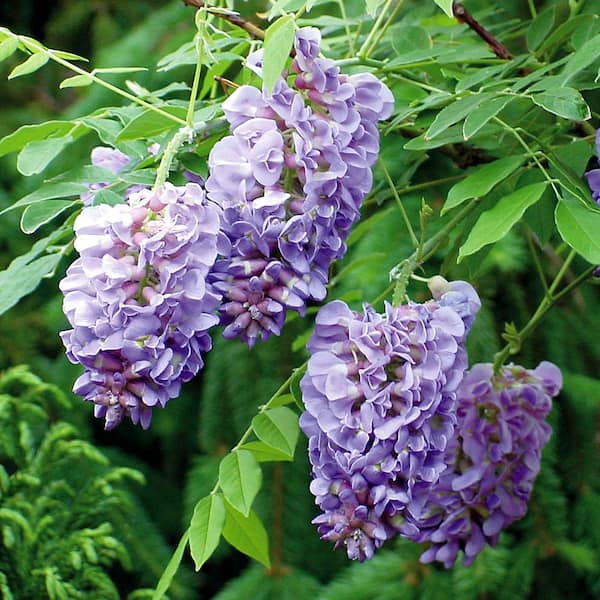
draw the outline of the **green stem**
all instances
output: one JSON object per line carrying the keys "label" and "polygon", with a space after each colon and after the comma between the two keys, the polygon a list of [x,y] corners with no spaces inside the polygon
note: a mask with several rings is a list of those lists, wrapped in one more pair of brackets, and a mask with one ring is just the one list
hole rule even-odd
{"label": "green stem", "polygon": [[199,47],[198,49],[198,56],[196,65],[194,75],[186,117],[186,122],[189,127],[193,127],[193,122],[195,103],[197,98],[199,87],[201,71],[202,71],[202,53]]}
{"label": "green stem", "polygon": [[394,72],[390,74],[392,78],[412,84],[422,88],[426,90],[446,95],[450,98],[443,100],[451,100],[453,95],[449,92],[445,90],[424,83],[417,80],[406,77]]}
{"label": "green stem", "polygon": [[344,22],[344,26],[348,43],[348,54],[352,57],[355,53],[355,39],[351,32],[346,11],[343,0],[336,0],[340,10],[340,14]]}
{"label": "green stem", "polygon": [[17,35],[7,30],[7,32],[15,37],[26,47],[30,50],[43,53],[55,62],[78,74],[83,76],[130,101],[135,103],[162,116],[182,125],[187,124],[184,120],[169,113],[152,104],[149,103],[122,89],[99,78],[93,72],[87,71],[65,59],[56,55],[53,50],[46,47],[40,44],[33,44],[31,40],[23,36]]}
{"label": "green stem", "polygon": [[531,14],[532,18],[535,18],[537,15],[537,11],[535,5],[534,0],[528,0],[529,9]]}
{"label": "green stem", "polygon": [[428,240],[417,248],[413,254],[393,268],[390,272],[390,279],[395,280],[392,302],[394,306],[398,306],[404,301],[406,294],[406,288],[413,272],[427,260],[435,252],[457,225],[467,217],[472,212],[480,200],[474,199],[460,211],[445,225]]}
{"label": "green stem", "polygon": [[391,25],[404,4],[404,0],[399,0],[389,16],[383,27],[381,27],[367,51],[367,55],[372,53],[376,48],[387,30]]}
{"label": "green stem", "polygon": [[558,272],[531,318],[523,328],[513,336],[512,334],[506,346],[495,355],[494,360],[494,370],[497,372],[505,362],[508,357],[519,352],[523,343],[534,330],[548,311],[556,302],[583,282],[589,278],[595,267],[590,267],[579,276],[572,282],[563,288],[560,292],[556,293],[557,289],[577,254],[576,250],[571,250]]}
{"label": "green stem", "polygon": [[[465,179],[468,175],[456,175],[411,185],[407,185],[396,191],[399,196],[416,191],[433,187],[447,183],[451,183],[460,180]],[[386,201],[390,197],[387,193],[383,193],[379,196],[376,194],[370,196],[363,204],[364,206],[368,206],[374,202],[378,197],[380,202]]]}
{"label": "green stem", "polygon": [[545,292],[547,294],[549,290],[548,286],[541,262],[537,251],[535,247],[532,231],[526,225],[526,236],[530,252],[534,261],[535,267]]}
{"label": "green stem", "polygon": [[362,58],[367,58],[369,53],[368,50],[379,29],[385,18],[387,12],[391,6],[396,0],[387,0],[372,28],[366,38],[358,52],[357,55]]}
{"label": "green stem", "polygon": [[537,156],[537,153],[533,151],[517,130],[512,127],[497,117],[493,117],[493,120],[500,124],[506,131],[510,132],[533,160],[543,174],[545,178],[551,186],[557,199],[560,200],[561,197],[558,189],[556,186],[555,179],[552,178]]}
{"label": "green stem", "polygon": [[381,160],[380,164],[393,195],[397,203],[410,236],[414,246],[418,248],[419,242],[414,231],[407,213],[405,208],[403,205],[397,190],[392,180],[388,170],[383,160]]}
{"label": "green stem", "polygon": [[179,148],[187,141],[192,141],[194,134],[193,128],[186,125],[178,130],[169,142],[164,152],[159,165],[154,185],[154,189],[156,190],[163,185],[167,180],[172,162]]}
{"label": "green stem", "polygon": [[448,236],[460,222],[462,222],[476,207],[479,203],[479,199],[475,199],[470,202],[460,211],[439,231],[430,238],[422,247],[417,266],[420,266],[426,262],[437,250],[440,245],[445,242]]}
{"label": "green stem", "polygon": [[[266,404],[262,405],[259,409],[258,414],[261,414],[269,410],[273,402],[276,400],[288,390],[295,375],[298,369],[302,370],[306,368],[308,361],[304,361],[297,369],[295,369],[270,398]],[[252,424],[246,430],[236,445],[232,448],[231,452],[238,450],[247,440],[253,432]]]}
{"label": "green stem", "polygon": [[381,61],[376,59],[366,58],[362,58],[355,56],[350,58],[340,59],[335,61],[336,65],[341,67],[350,66],[360,65],[369,66],[380,69],[383,69],[384,65],[386,64],[385,61]]}

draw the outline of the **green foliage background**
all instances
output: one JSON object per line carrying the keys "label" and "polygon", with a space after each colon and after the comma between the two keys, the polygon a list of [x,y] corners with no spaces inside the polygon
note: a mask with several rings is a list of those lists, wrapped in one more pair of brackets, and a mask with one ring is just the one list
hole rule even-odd
{"label": "green foliage background", "polygon": [[[0,563],[0,589],[5,598],[149,598],[198,500],[213,489],[220,460],[239,439],[259,408],[306,357],[303,347],[311,328],[311,319],[290,319],[282,336],[252,350],[217,336],[202,374],[164,411],[156,412],[151,429],[145,433],[127,423],[108,434],[91,417],[91,410],[68,392],[79,370],[65,360],[57,333],[66,326],[55,276],[0,318]],[[597,285],[591,281],[560,301],[514,359],[531,368],[543,359],[554,361],[565,373],[565,386],[550,416],[554,430],[526,517],[504,533],[497,548],[485,550],[472,567],[448,570],[419,564],[420,547],[402,540],[388,545],[369,563],[349,565],[344,555],[320,541],[310,521],[317,513],[308,489],[310,475],[304,439],[300,439],[293,462],[263,463],[263,486],[255,506],[271,537],[271,570],[240,555],[222,540],[214,556],[197,575],[188,557],[169,591],[169,598],[266,599],[441,599],[600,598],[600,311]],[[475,34],[443,15],[433,2],[407,1],[370,57],[397,63],[386,75],[396,97],[396,114],[383,128],[381,159],[415,229],[419,228],[419,208],[424,200],[435,212],[426,229],[429,237],[440,227],[437,217],[451,186],[493,159],[523,153],[516,136],[491,119],[470,140],[464,140],[461,118],[429,141],[423,135],[443,108],[463,96],[455,90],[489,90],[499,95],[533,73],[539,73],[539,91],[551,89],[568,57],[591,40],[600,40],[598,0],[529,2],[472,0],[466,7],[517,56],[510,64],[495,58]],[[456,265],[456,254],[479,215],[514,190],[544,179],[532,163],[501,182],[426,265],[424,275],[441,274],[474,282],[485,304],[469,340],[470,363],[489,361],[502,346],[504,322],[524,326],[544,293],[542,281],[556,276],[569,250],[553,228],[554,198],[549,190],[508,235]],[[156,73],[156,61],[191,39],[194,33],[193,10],[177,2],[103,0],[95,4],[66,0],[55,3],[22,2],[0,8],[0,25],[38,38],[50,46],[91,57],[93,66],[148,66],[149,72],[110,76],[120,85],[128,78],[150,90],[191,78],[191,65]],[[350,252],[333,273],[330,298],[344,298],[354,306],[378,297],[388,284],[388,270],[413,251],[404,221],[380,164],[361,222],[349,241]],[[600,122],[599,61],[595,58],[568,81],[592,109],[591,121],[561,119],[517,95],[497,115],[542,152],[551,175],[585,191],[584,170],[593,166],[593,130]],[[69,119],[121,101],[99,87],[57,90],[67,72],[51,64],[30,77],[0,83],[0,138],[24,124],[59,118]],[[317,4],[303,19],[322,28],[329,56],[343,59],[359,47],[372,22],[361,0]],[[86,135],[53,161],[43,175],[19,176],[14,155],[0,157],[0,209],[38,188],[43,180],[86,162],[98,138]],[[16,211],[0,217],[0,259],[2,267],[29,248],[32,239],[20,233]],[[255,13],[269,8],[261,2],[237,3],[235,8],[258,23]],[[578,256],[565,273],[568,282],[590,265]],[[424,285],[412,284],[409,292],[416,301],[427,297]],[[238,62],[228,62],[221,73],[240,79]],[[16,57],[0,65],[3,78],[17,62]],[[220,87],[210,85],[206,96],[220,97]],[[52,232],[52,224],[36,233],[36,240]],[[62,273],[73,256],[63,258],[56,274]],[[540,16],[532,22],[531,5]]]}

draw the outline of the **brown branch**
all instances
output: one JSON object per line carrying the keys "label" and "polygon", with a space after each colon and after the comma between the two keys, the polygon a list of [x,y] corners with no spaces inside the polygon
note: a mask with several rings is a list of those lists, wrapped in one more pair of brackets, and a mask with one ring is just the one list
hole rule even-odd
{"label": "brown branch", "polygon": [[223,19],[247,32],[252,38],[257,39],[264,40],[265,34],[264,30],[250,22],[244,19],[238,14],[231,12],[223,12],[220,10],[214,10],[202,0],[183,0],[184,4],[190,6],[198,8],[206,8],[208,12],[218,17]]}
{"label": "brown branch", "polygon": [[452,7],[455,18],[461,23],[465,23],[480,37],[488,44],[497,57],[508,60],[512,60],[513,56],[505,45],[500,42],[475,19],[467,10],[462,3],[454,1]]}

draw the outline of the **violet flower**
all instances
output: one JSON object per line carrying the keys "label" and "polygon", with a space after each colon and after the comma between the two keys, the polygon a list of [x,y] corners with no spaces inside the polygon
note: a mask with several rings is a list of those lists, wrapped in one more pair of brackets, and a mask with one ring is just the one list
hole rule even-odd
{"label": "violet flower", "polygon": [[431,543],[421,557],[422,562],[440,561],[448,568],[454,564],[459,550],[464,552],[463,564],[470,565],[485,545],[495,546],[501,531],[525,515],[533,484],[540,468],[541,453],[550,436],[551,428],[545,420],[551,409],[551,398],[557,395],[562,385],[561,371],[552,363],[543,362],[535,370],[529,370],[517,365],[505,366],[495,375],[491,364],[477,364],[466,374],[458,390],[457,426],[455,436],[447,447],[445,459],[449,466],[439,479],[419,518],[401,529],[402,533],[414,541]]}
{"label": "violet flower", "polygon": [[[309,456],[313,470],[311,490],[323,512],[314,520],[322,538],[346,548],[349,558],[361,560],[370,559],[377,548],[419,517],[433,487],[446,468],[445,454],[456,423],[456,392],[468,363],[464,343],[470,322],[479,308],[476,292],[465,282],[445,283],[446,290],[435,299],[424,304],[411,303],[396,307],[387,304],[384,314],[379,314],[366,304],[362,314],[352,312],[342,301],[334,301],[322,307],[317,316],[314,332],[307,346],[311,355],[301,386],[306,412],[301,416],[300,426],[309,438]],[[474,312],[456,311],[455,306],[472,307]]]}
{"label": "violet flower", "polygon": [[[371,167],[379,151],[378,120],[390,117],[394,99],[386,86],[370,74],[344,76],[331,60],[319,57],[320,33],[316,28],[301,28],[296,34],[293,70],[297,75],[295,86],[290,87],[283,75],[270,93],[242,85],[222,105],[233,134],[216,143],[209,157],[209,175],[206,186],[208,197],[220,208],[222,234],[219,247],[220,257],[210,278],[225,300],[220,310],[226,338],[238,337],[250,345],[280,332],[288,309],[303,313],[307,302],[325,298],[330,264],[345,254],[347,237],[352,226],[358,220],[360,206],[372,183]],[[246,65],[260,75],[262,69],[262,50],[247,58]]]}
{"label": "violet flower", "polygon": [[168,400],[177,396],[182,383],[190,380],[203,365],[202,355],[212,347],[207,330],[219,321],[213,312],[220,299],[218,294],[205,279],[215,260],[219,219],[215,208],[205,200],[204,190],[193,182],[179,188],[168,183],[156,191],[145,189],[131,195],[126,204],[85,207],[75,222],[75,248],[81,256],[70,266],[60,285],[64,295],[63,310],[73,328],[61,333],[69,360],[84,365],[85,371],[74,384],[74,391],[95,405],[95,416],[104,417],[106,429],[114,428],[125,416],[145,428],[149,427],[153,406],[164,407]]}

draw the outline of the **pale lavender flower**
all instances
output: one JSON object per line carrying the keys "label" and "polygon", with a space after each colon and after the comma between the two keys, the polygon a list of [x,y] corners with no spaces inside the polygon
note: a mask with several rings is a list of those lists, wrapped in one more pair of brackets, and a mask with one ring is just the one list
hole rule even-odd
{"label": "pale lavender flower", "polygon": [[[99,167],[111,172],[113,175],[117,175],[131,161],[130,157],[115,148],[99,146],[94,148],[91,153],[91,162],[92,166]],[[93,203],[96,192],[104,188],[109,184],[105,181],[89,183],[89,191],[80,195],[80,198],[85,206],[89,206]],[[131,194],[141,190],[144,187],[140,185],[129,186],[125,193],[125,198]]]}
{"label": "pale lavender flower", "polygon": [[457,424],[455,436],[446,450],[447,468],[435,486],[419,518],[401,529],[402,533],[414,541],[431,543],[421,557],[422,562],[441,561],[447,568],[453,565],[460,550],[464,552],[463,564],[470,565],[485,545],[495,546],[502,530],[525,515],[533,484],[540,468],[541,453],[550,436],[551,428],[545,420],[551,409],[551,398],[557,395],[562,385],[561,372],[553,363],[543,362],[535,369],[529,370],[517,365],[503,366],[496,375],[491,364],[477,364],[466,374],[458,390]]}
{"label": "pale lavender flower", "polygon": [[[347,237],[352,226],[359,219],[361,202],[372,185],[371,167],[380,151],[377,121],[390,116],[393,98],[387,87],[372,75],[346,77],[331,60],[319,57],[321,35],[315,28],[300,28],[295,37],[296,56],[291,67],[298,75],[294,88],[282,76],[268,93],[249,86],[241,86],[224,103],[223,108],[233,133],[215,144],[209,158],[209,176],[206,183],[207,196],[220,207],[223,237],[220,244],[220,257],[211,278],[224,297],[221,315],[226,337],[239,337],[250,345],[280,332],[288,309],[303,313],[307,301],[324,299],[330,264],[345,254]],[[259,74],[263,72],[261,50],[247,57],[246,65]]]}
{"label": "pale lavender flower", "polygon": [[[323,513],[314,520],[322,538],[346,547],[349,558],[361,560],[371,558],[375,549],[420,515],[431,490],[446,467],[444,460],[449,440],[454,436],[456,392],[468,363],[464,343],[468,329],[465,322],[470,321],[479,308],[473,288],[464,282],[446,283],[449,291],[424,304],[411,303],[396,307],[387,305],[383,315],[366,305],[362,314],[352,312],[341,300],[324,305],[317,315],[314,332],[307,346],[311,356],[301,386],[306,412],[301,416],[300,425],[309,439],[309,456],[313,469],[312,492]],[[474,314],[454,310],[456,305],[473,307]],[[462,292],[462,302],[456,302]]]}
{"label": "pale lavender flower", "polygon": [[113,206],[101,205],[84,208],[75,223],[75,248],[81,256],[70,266],[60,285],[64,295],[64,312],[73,328],[61,333],[70,361],[84,365],[85,373],[75,382],[74,391],[95,405],[95,416],[104,417],[107,430],[115,427],[126,416],[148,428],[154,406],[164,407],[168,400],[177,396],[182,383],[190,380],[203,365],[202,355],[212,347],[207,330],[219,321],[213,312],[221,297],[205,279],[215,260],[219,219],[213,205],[206,202],[203,189],[194,183],[179,188],[168,183],[156,191],[145,189],[131,195],[126,203]]}

